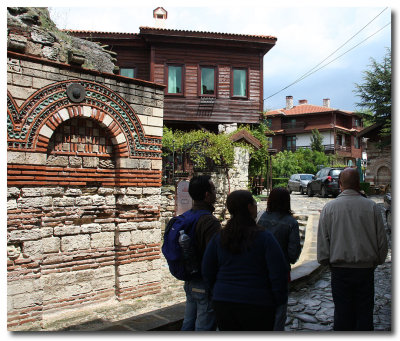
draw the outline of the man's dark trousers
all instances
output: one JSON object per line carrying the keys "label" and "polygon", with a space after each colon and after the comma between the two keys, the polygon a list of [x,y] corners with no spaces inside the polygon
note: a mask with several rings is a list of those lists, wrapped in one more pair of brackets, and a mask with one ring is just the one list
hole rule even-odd
{"label": "man's dark trousers", "polygon": [[369,331],[373,330],[374,289],[374,268],[351,268],[331,267],[331,283],[333,300],[335,305],[334,318],[334,331]]}

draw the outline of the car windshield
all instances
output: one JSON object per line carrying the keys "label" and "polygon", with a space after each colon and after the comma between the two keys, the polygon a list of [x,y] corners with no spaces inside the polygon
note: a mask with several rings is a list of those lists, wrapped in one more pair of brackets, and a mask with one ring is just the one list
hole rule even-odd
{"label": "car windshield", "polygon": [[340,169],[335,169],[331,170],[331,176],[339,176],[339,174],[340,174],[342,170]]}
{"label": "car windshield", "polygon": [[300,175],[300,179],[303,180],[312,180],[312,176],[313,177],[311,174],[308,174],[304,175]]}

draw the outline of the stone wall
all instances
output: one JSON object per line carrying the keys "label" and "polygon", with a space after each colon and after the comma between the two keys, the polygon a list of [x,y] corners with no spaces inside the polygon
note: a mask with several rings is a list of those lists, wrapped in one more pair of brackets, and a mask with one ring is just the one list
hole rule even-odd
{"label": "stone wall", "polygon": [[368,156],[368,162],[366,170],[364,182],[365,181],[377,186],[386,186],[391,183],[392,167],[391,149],[391,145],[384,147],[383,149],[378,147],[376,143],[368,141],[367,146],[366,152]]}
{"label": "stone wall", "polygon": [[9,52],[7,74],[7,175],[7,219],[8,330],[37,328],[46,317],[69,308],[112,300],[126,300],[160,291],[160,258],[161,146],[163,111],[163,87],[154,83],[138,81],[15,53]]}
{"label": "stone wall", "polygon": [[[235,147],[235,154],[234,167],[228,171],[228,175],[224,171],[211,173],[211,179],[215,185],[217,193],[217,200],[215,204],[215,209],[214,214],[223,224],[229,217],[229,213],[226,209],[226,200],[229,193],[235,190],[243,189],[248,190],[248,174],[249,152],[243,148]],[[161,191],[162,195],[160,211],[160,222],[163,230],[168,222],[175,214],[175,200],[176,190],[174,186],[162,186]]]}

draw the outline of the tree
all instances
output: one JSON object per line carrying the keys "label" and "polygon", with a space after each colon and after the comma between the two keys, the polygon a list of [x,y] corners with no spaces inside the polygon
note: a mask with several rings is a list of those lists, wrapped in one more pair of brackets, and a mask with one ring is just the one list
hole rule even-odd
{"label": "tree", "polygon": [[361,100],[361,102],[356,104],[365,111],[360,113],[364,116],[365,120],[374,123],[379,123],[383,124],[383,128],[381,132],[382,136],[391,136],[391,49],[388,48],[381,64],[372,58],[370,68],[369,70],[364,71],[363,84],[355,84],[356,88],[354,91]]}
{"label": "tree", "polygon": [[261,143],[261,147],[257,150],[255,150],[251,153],[251,157],[249,163],[249,177],[260,176],[266,178],[267,174],[267,161],[269,154],[268,148],[270,144],[266,134],[271,132],[266,121],[262,121],[256,125],[251,128],[243,127],[245,129],[253,135]]}
{"label": "tree", "polygon": [[312,136],[310,137],[311,145],[311,150],[314,151],[324,152],[324,147],[322,143],[323,139],[323,138],[318,129],[313,129],[312,132]]}

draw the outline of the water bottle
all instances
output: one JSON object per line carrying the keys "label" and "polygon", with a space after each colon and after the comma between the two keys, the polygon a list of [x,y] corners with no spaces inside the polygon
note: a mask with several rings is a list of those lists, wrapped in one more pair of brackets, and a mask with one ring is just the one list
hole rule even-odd
{"label": "water bottle", "polygon": [[198,273],[198,269],[197,258],[195,253],[191,245],[191,238],[186,234],[184,230],[180,230],[180,235],[178,240],[179,244],[182,249],[185,267],[188,273],[192,275]]}

